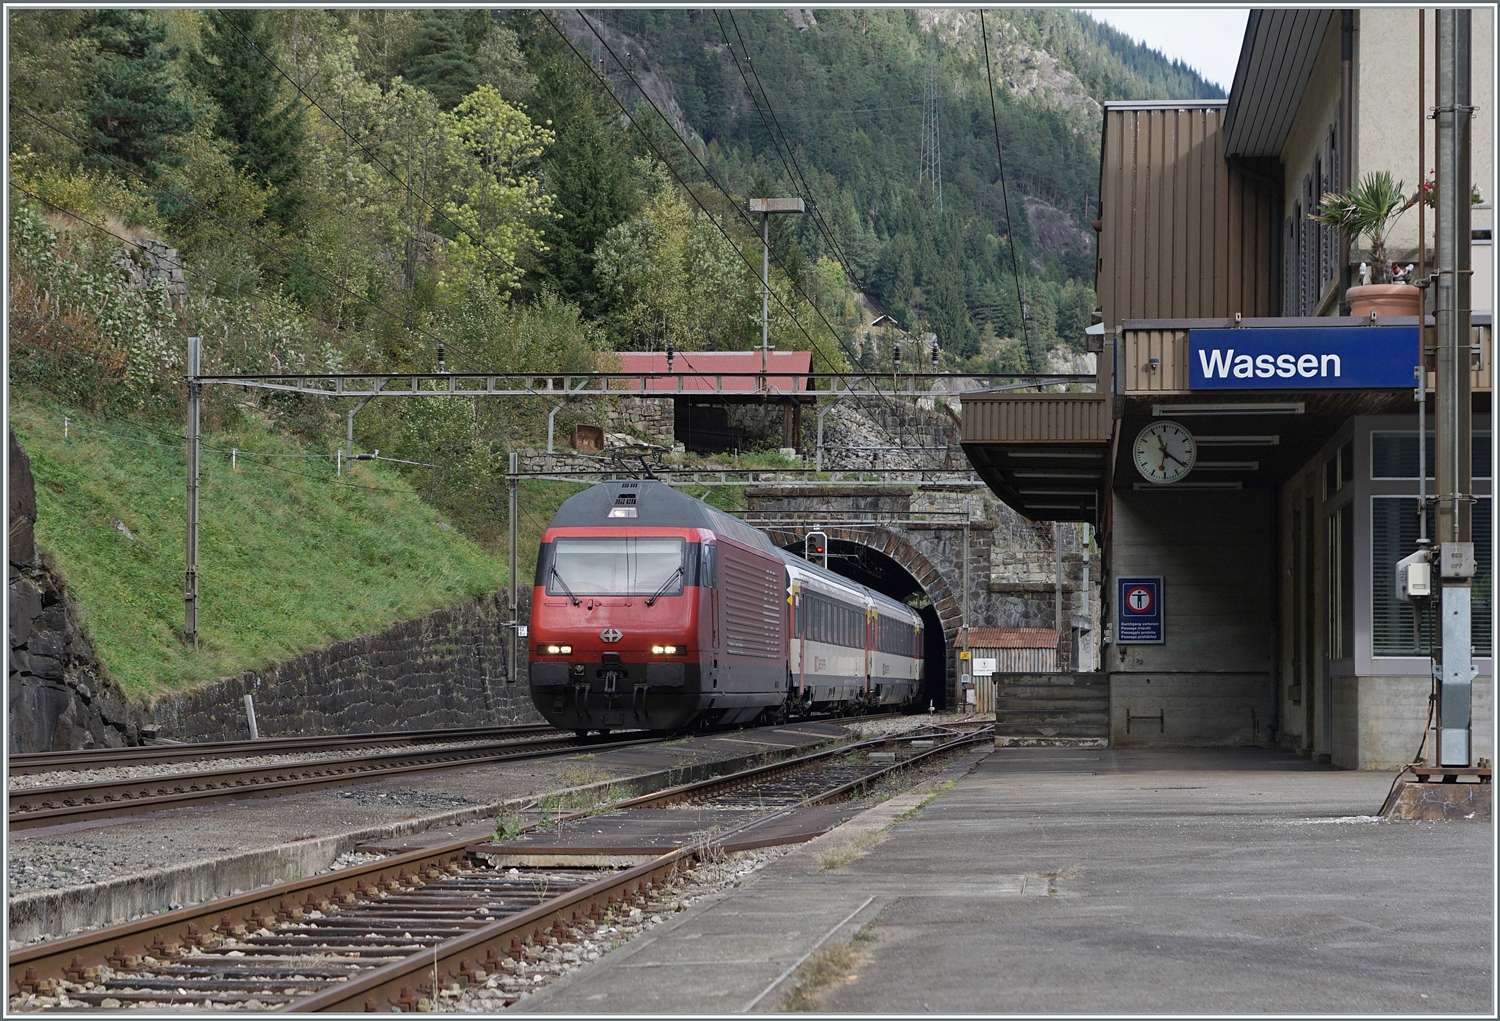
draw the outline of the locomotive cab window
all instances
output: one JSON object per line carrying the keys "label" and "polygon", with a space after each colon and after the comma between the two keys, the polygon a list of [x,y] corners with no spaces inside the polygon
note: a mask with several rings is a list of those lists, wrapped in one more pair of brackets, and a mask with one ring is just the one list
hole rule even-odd
{"label": "locomotive cab window", "polygon": [[555,540],[543,584],[548,595],[573,596],[680,596],[686,584],[691,584],[684,540],[670,537],[627,537],[602,538],[564,537]]}

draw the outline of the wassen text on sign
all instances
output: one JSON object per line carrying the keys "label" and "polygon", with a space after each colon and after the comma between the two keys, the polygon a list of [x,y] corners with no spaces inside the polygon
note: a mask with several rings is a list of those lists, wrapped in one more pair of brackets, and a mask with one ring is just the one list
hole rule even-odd
{"label": "wassen text on sign", "polygon": [[1380,389],[1409,387],[1418,357],[1418,338],[1416,326],[1364,326],[1204,329],[1189,330],[1189,388],[1193,390]]}
{"label": "wassen text on sign", "polygon": [[1285,353],[1275,356],[1268,354],[1253,355],[1242,353],[1237,355],[1234,347],[1226,350],[1202,350],[1197,352],[1202,373],[1207,378],[1255,378],[1268,379],[1274,377],[1288,379],[1298,376],[1306,378],[1339,378],[1342,373],[1341,355],[1331,353],[1294,355]]}

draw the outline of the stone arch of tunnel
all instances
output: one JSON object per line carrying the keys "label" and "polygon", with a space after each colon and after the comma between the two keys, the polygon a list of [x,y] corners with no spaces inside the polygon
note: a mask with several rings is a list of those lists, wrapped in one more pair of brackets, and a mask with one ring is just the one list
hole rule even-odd
{"label": "stone arch of tunnel", "polygon": [[[962,613],[956,593],[929,559],[899,534],[885,529],[856,529],[833,526],[820,529],[828,536],[828,569],[901,602],[918,593],[926,597],[926,606],[915,607],[923,618],[924,650],[924,683],[918,706],[924,710],[930,701],[939,709],[947,709],[952,699],[952,650],[957,647]],[[807,530],[770,529],[770,537],[782,549],[802,555]]]}

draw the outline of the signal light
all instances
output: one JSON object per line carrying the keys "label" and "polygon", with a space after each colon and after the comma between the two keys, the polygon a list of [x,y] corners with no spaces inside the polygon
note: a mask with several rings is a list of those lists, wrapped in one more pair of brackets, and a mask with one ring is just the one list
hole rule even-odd
{"label": "signal light", "polygon": [[828,552],[828,541],[826,533],[820,530],[814,530],[807,534],[805,540],[805,551],[804,558],[812,562],[816,556],[821,558],[823,567],[827,568]]}

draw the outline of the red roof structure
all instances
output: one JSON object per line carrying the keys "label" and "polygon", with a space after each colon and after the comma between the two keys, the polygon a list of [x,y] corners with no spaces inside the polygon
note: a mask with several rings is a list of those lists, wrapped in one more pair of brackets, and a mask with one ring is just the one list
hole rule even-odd
{"label": "red roof structure", "polygon": [[1059,639],[1059,633],[1056,629],[1040,628],[1011,628],[978,627],[969,629],[968,644],[970,648],[989,649],[1056,649]]}
{"label": "red roof structure", "polygon": [[[676,352],[670,369],[665,352],[618,352],[617,356],[623,373],[656,374],[659,378],[646,378],[643,385],[648,392],[660,391],[664,396],[671,393],[761,394],[761,352],[756,350],[741,352]],[[765,390],[774,395],[806,395],[810,389],[811,351],[774,351],[767,354]],[[640,383],[621,381],[624,389],[639,389]]]}

